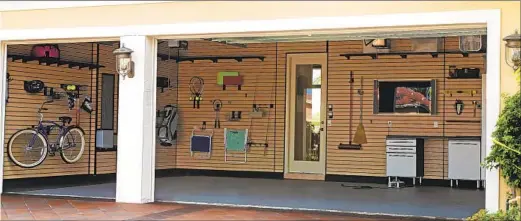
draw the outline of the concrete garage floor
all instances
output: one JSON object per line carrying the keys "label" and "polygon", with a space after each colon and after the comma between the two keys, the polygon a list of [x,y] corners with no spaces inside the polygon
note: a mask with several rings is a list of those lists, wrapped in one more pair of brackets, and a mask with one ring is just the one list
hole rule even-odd
{"label": "concrete garage floor", "polygon": [[[342,187],[340,182],[334,182],[245,178],[212,177],[204,176],[179,176],[177,177],[164,177],[156,179],[156,201],[167,202],[243,206],[289,209],[314,210],[359,213],[390,214],[408,216],[438,217],[453,218],[466,218],[485,206],[485,192],[480,190],[425,186],[400,189],[386,189],[385,185],[373,184],[363,184],[376,188],[370,189],[359,189],[348,187]],[[79,197],[115,199],[115,183],[105,183],[101,184],[25,191],[21,190],[16,191],[17,194],[66,196]],[[342,183],[350,186],[358,186],[362,184]]]}

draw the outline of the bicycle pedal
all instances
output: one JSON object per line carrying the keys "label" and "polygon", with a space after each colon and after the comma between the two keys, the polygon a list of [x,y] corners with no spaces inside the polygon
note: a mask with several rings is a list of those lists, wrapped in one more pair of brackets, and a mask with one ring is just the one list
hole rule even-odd
{"label": "bicycle pedal", "polygon": [[57,155],[53,152],[50,152],[49,155],[50,156],[54,156]]}

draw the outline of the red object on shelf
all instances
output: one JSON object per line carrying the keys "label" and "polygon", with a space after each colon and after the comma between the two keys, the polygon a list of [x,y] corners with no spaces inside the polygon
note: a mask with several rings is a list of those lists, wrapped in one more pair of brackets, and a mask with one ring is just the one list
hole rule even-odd
{"label": "red object on shelf", "polygon": [[58,47],[58,45],[46,44],[42,45],[34,45],[31,51],[31,55],[38,58],[50,58],[59,59],[60,57],[60,51]]}
{"label": "red object on shelf", "polygon": [[242,85],[243,81],[243,80],[242,76],[223,76],[223,84],[226,85]]}

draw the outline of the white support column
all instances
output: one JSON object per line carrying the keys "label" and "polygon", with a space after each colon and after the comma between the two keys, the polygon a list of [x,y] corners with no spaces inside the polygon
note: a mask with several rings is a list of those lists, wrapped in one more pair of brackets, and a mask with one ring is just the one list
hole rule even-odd
{"label": "white support column", "polygon": [[157,44],[155,38],[144,36],[125,36],[120,38],[120,43],[126,47],[134,51],[131,56],[134,63],[134,78],[120,77],[119,86],[119,92],[117,154],[117,175],[116,202],[135,203],[146,203],[154,201],[155,170],[155,124],[156,90],[156,80]]}
{"label": "white support column", "polygon": [[[483,117],[484,126],[482,124],[482,145],[485,145],[486,155],[487,157],[492,150],[493,143],[492,140],[492,134],[494,130],[501,111],[501,83],[500,79],[501,73],[501,47],[502,41],[501,34],[501,15],[499,10],[489,13],[487,24],[487,43],[486,66],[486,73],[485,102]],[[499,201],[500,197],[500,175],[498,169],[491,169],[486,171],[485,178],[486,178],[485,193],[485,208],[489,211],[494,212],[498,211],[500,207],[500,203],[505,203]]]}
{"label": "white support column", "polygon": [[[6,95],[5,91],[6,87],[7,59],[7,45],[0,40],[0,140],[3,142],[5,139],[5,119]],[[3,193],[3,178],[4,160],[2,160],[0,171],[0,194]],[[0,151],[0,159],[4,159],[4,151]]]}

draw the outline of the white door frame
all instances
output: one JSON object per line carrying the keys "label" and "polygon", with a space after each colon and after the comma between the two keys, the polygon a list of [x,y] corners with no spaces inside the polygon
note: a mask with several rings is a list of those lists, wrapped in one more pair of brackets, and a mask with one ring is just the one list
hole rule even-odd
{"label": "white door frame", "polygon": [[[0,47],[5,48],[7,43],[11,44],[17,41],[46,40],[68,41],[72,39],[105,38],[116,38],[135,35],[152,36],[159,38],[170,37],[188,37],[225,35],[230,36],[240,36],[251,32],[268,33],[286,31],[297,31],[311,33],[315,30],[325,30],[378,27],[417,26],[434,25],[467,24],[474,24],[478,23],[487,25],[487,73],[486,77],[485,114],[483,124],[483,143],[486,147],[486,153],[490,153],[492,145],[491,136],[500,112],[500,45],[502,41],[500,36],[501,14],[500,9],[491,9],[489,10],[479,10],[423,13],[415,13],[330,17],[260,20],[182,23],[155,25],[143,25],[108,27],[83,27],[65,28],[0,30]],[[495,211],[499,208],[499,174],[497,169],[487,170],[486,191],[486,210]],[[4,103],[5,68],[0,66],[0,100]],[[4,140],[4,125],[0,124],[0,140]],[[0,56],[1,65],[5,66],[5,51]],[[0,107],[1,119],[4,119],[4,106]],[[3,167],[0,171],[0,187],[2,187]],[[3,151],[0,151],[0,156],[3,160]]]}

